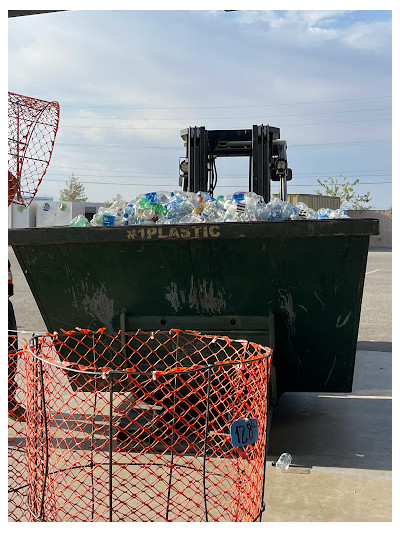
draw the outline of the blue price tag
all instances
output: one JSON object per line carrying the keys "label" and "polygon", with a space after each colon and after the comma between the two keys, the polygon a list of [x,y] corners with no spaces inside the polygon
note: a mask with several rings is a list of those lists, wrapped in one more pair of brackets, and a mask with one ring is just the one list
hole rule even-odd
{"label": "blue price tag", "polygon": [[231,426],[230,430],[232,445],[235,447],[243,447],[248,445],[257,442],[259,435],[258,420],[253,418],[248,418],[234,421]]}

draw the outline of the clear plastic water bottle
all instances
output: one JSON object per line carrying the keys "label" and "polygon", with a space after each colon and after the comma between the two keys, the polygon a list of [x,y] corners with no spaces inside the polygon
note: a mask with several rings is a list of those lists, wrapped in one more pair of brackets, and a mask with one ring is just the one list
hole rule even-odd
{"label": "clear plastic water bottle", "polygon": [[90,223],[94,226],[102,226],[103,224],[103,216],[106,215],[106,216],[112,214],[109,208],[105,207],[100,207],[97,212],[93,217]]}
{"label": "clear plastic water bottle", "polygon": [[202,216],[209,222],[223,222],[225,214],[225,208],[215,201],[209,200],[204,203],[204,207],[202,211]]}
{"label": "clear plastic water bottle", "polygon": [[214,200],[211,196],[211,195],[205,192],[201,191],[199,191],[198,193],[197,191],[198,202],[201,204]]}
{"label": "clear plastic water bottle", "polygon": [[126,203],[123,199],[119,199],[117,200],[116,200],[110,205],[108,209],[113,212],[117,213],[121,213],[123,214],[125,209]]}
{"label": "clear plastic water bottle", "polygon": [[336,209],[338,210],[333,210],[330,214],[330,218],[350,218],[348,215],[346,210],[342,209]]}
{"label": "clear plastic water bottle", "polygon": [[225,200],[223,207],[225,211],[223,221],[228,222],[232,222],[237,220],[237,204],[235,201],[231,200]]}
{"label": "clear plastic water bottle", "polygon": [[281,454],[281,455],[276,463],[276,468],[281,471],[283,472],[288,471],[290,465],[292,460],[292,458],[291,454],[287,453],[286,453]]}
{"label": "clear plastic water bottle", "polygon": [[174,193],[171,193],[167,191],[162,190],[157,192],[157,202],[164,205],[167,204],[174,195]]}
{"label": "clear plastic water bottle", "polygon": [[129,203],[125,208],[125,213],[128,217],[133,215],[134,214],[134,210],[133,203]]}
{"label": "clear plastic water bottle", "polygon": [[203,220],[204,220],[200,214],[193,213],[189,213],[181,217],[178,221],[178,223],[184,224],[199,223],[203,222]]}
{"label": "clear plastic water bottle", "polygon": [[259,220],[266,221],[270,219],[272,211],[270,204],[261,203],[256,206],[256,214]]}
{"label": "clear plastic water bottle", "polygon": [[247,193],[241,192],[237,192],[233,194],[233,199],[237,202],[243,202],[245,197],[245,194]]}
{"label": "clear plastic water bottle", "polygon": [[297,219],[300,209],[294,205],[290,203],[286,202],[283,202],[282,211],[282,218],[285,219]]}
{"label": "clear plastic water bottle", "polygon": [[303,219],[317,219],[318,217],[318,213],[314,210],[302,202],[300,202],[295,205],[299,208],[299,217]]}

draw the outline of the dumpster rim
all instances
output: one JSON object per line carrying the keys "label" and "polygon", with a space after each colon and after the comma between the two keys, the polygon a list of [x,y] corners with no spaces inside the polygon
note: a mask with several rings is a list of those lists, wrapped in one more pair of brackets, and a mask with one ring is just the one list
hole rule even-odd
{"label": "dumpster rim", "polygon": [[101,226],[97,227],[81,227],[59,226],[40,228],[19,228],[9,229],[9,237],[8,244],[12,246],[28,245],[77,244],[82,244],[106,242],[135,242],[174,241],[236,239],[275,239],[323,237],[345,237],[379,235],[379,219],[373,218],[352,219],[343,219],[319,220],[288,220],[274,221],[222,222],[186,224],[144,225],[136,225],[112,227]]}

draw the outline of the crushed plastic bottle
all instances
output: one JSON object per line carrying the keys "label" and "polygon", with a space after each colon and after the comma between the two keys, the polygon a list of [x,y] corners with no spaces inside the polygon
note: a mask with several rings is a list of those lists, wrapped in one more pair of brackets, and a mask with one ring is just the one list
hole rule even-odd
{"label": "crushed plastic bottle", "polygon": [[115,201],[108,207],[100,207],[91,222],[91,226],[159,225],[166,224],[209,223],[260,221],[305,220],[325,220],[349,217],[344,209],[333,210],[328,208],[322,208],[316,211],[301,202],[295,205],[274,196],[267,204],[262,197],[253,192],[236,192],[232,195],[220,195],[215,198],[205,191],[192,192],[177,190],[170,192],[163,190],[149,192],[139,195],[128,203],[121,199]]}
{"label": "crushed plastic bottle", "polygon": [[275,465],[277,469],[283,472],[288,471],[289,468],[292,461],[292,457],[291,454],[287,453],[283,453],[279,458],[276,463],[276,465]]}
{"label": "crushed plastic bottle", "polygon": [[203,218],[210,222],[223,222],[225,215],[225,210],[221,204],[215,200],[210,199],[203,204],[199,206],[202,210],[201,209],[201,214]]}
{"label": "crushed plastic bottle", "polygon": [[82,215],[78,215],[71,220],[70,225],[72,227],[85,227],[90,226],[90,223],[88,219]]}
{"label": "crushed plastic bottle", "polygon": [[299,213],[298,214],[301,220],[302,219],[318,219],[318,213],[314,210],[302,202],[300,202],[296,204],[299,209]]}
{"label": "crushed plastic bottle", "polygon": [[121,204],[117,206],[114,202],[110,207],[100,207],[97,212],[93,217],[91,221],[91,226],[118,226],[125,225],[124,211],[125,207]]}
{"label": "crushed plastic bottle", "polygon": [[350,218],[348,215],[346,210],[344,209],[339,209],[331,211],[330,216],[330,218]]}

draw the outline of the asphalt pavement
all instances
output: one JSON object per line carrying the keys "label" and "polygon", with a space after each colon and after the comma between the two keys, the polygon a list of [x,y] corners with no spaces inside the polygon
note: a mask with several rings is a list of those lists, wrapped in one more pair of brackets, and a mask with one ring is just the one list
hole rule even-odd
{"label": "asphalt pavement", "polygon": [[365,280],[358,339],[358,349],[364,350],[385,351],[392,351],[392,252],[388,250],[369,250]]}

